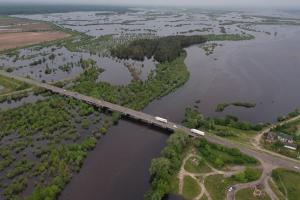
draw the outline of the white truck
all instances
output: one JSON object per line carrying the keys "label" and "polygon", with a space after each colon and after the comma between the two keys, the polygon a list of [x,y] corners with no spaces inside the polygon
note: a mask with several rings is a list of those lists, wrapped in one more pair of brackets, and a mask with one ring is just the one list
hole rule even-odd
{"label": "white truck", "polygon": [[163,123],[168,123],[168,120],[160,117],[155,117],[155,121],[156,120]]}
{"label": "white truck", "polygon": [[190,129],[191,132],[201,136],[205,136],[205,133],[199,130],[195,129]]}

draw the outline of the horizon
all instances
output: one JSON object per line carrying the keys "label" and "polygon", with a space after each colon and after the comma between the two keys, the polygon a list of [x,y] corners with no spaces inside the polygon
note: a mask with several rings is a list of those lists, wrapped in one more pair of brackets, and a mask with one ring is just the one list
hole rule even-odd
{"label": "horizon", "polygon": [[0,0],[0,5],[11,6],[28,6],[32,5],[41,6],[53,6],[57,5],[74,6],[104,6],[133,7],[172,7],[191,8],[189,7],[198,8],[233,8],[250,9],[254,8],[257,9],[261,8],[278,9],[282,8],[283,9],[291,9],[295,10],[300,9],[300,2],[296,2],[295,0],[290,0],[286,3],[282,3],[277,0],[270,5],[269,6],[270,1],[275,1],[273,0],[265,0],[265,2],[260,4],[255,3],[251,3],[249,0],[245,0],[242,2],[237,3],[233,3],[234,0],[226,0],[222,3],[219,3],[220,0],[213,0],[211,3],[205,0],[201,2],[202,3],[197,2],[191,3],[196,0],[191,0],[183,5],[179,0],[169,0],[163,3],[157,3],[156,0],[152,4],[143,2],[144,3],[138,2],[134,2],[137,0],[128,0],[125,2],[117,2],[120,0],[116,0],[108,2],[102,0],[96,1],[98,0],[91,0],[87,2],[81,2],[81,0],[76,0],[71,2],[68,0],[63,1],[65,2],[58,1],[46,2],[42,2],[35,0],[30,1],[26,0],[20,2],[20,0],[4,1]]}

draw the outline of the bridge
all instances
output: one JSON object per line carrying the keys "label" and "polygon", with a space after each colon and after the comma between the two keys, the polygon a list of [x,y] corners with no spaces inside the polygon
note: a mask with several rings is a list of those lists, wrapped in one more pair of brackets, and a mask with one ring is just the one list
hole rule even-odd
{"label": "bridge", "polygon": [[104,108],[121,113],[123,115],[133,119],[138,120],[151,125],[164,129],[171,131],[178,129],[182,130],[191,136],[197,136],[193,133],[189,129],[179,124],[174,123],[169,121],[166,123],[161,122],[156,120],[154,116],[138,111],[122,106],[105,101],[88,96],[61,88],[34,80],[18,76],[0,70],[0,75],[2,75],[22,82],[38,87],[43,88],[54,93],[64,96],[73,98],[87,103],[96,107]]}
{"label": "bridge", "polygon": [[[129,117],[143,122],[158,127],[172,131],[179,130],[183,131],[190,136],[194,137],[198,137],[200,136],[191,132],[189,128],[183,126],[169,121],[166,123],[161,122],[156,120],[154,116],[122,106],[98,99],[81,94],[51,85],[46,83],[42,83],[38,81],[14,75],[0,70],[0,75],[8,77],[16,80],[21,81],[34,86],[43,88],[57,94],[64,96],[73,98],[87,103],[94,106],[102,108],[106,108],[112,111],[115,111]],[[210,142],[218,144],[223,145],[230,148],[238,148],[242,152],[248,155],[255,157],[263,163],[269,164],[273,166],[282,167],[292,170],[299,169],[300,171],[300,162],[294,159],[289,158],[276,153],[250,146],[243,145],[206,133],[204,137],[206,139]]]}

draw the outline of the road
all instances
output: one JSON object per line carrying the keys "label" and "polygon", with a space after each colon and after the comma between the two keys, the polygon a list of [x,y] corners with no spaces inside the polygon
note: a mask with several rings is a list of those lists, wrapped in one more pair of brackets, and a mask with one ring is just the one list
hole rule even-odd
{"label": "road", "polygon": [[[165,129],[172,131],[180,129],[189,135],[193,137],[200,137],[190,131],[190,129],[179,124],[174,123],[169,121],[165,123],[155,120],[155,116],[118,105],[91,97],[71,91],[66,90],[58,87],[43,83],[30,79],[14,75],[0,70],[0,75],[12,78],[29,84],[34,86],[43,88],[57,94],[64,96],[73,98],[87,103],[94,106],[110,109],[110,110],[119,112],[134,119],[139,120],[145,123]],[[262,163],[265,172],[260,182],[263,184],[264,180],[270,176],[270,165],[272,169],[279,167],[285,168],[296,171],[299,171],[300,167],[300,162],[296,160],[256,147],[244,146],[233,142],[217,136],[209,134],[205,134],[205,138],[210,142],[222,145],[231,148],[238,148],[242,152],[257,159]],[[232,195],[230,199],[235,199]]]}

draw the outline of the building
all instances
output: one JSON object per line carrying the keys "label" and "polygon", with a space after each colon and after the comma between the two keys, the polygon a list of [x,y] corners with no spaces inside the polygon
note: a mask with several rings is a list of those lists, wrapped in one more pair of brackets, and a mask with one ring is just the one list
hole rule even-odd
{"label": "building", "polygon": [[286,143],[284,146],[285,148],[296,151],[297,149],[297,145],[295,144]]}
{"label": "building", "polygon": [[278,132],[273,132],[271,131],[267,133],[265,141],[269,143],[273,143],[277,141],[279,141],[283,143],[285,148],[292,150],[297,150],[297,146],[298,145],[294,144],[293,136],[284,133]]}
{"label": "building", "polygon": [[279,132],[275,134],[277,134],[277,139],[282,142],[285,143],[293,144],[292,143],[294,142],[293,137],[293,136]]}

